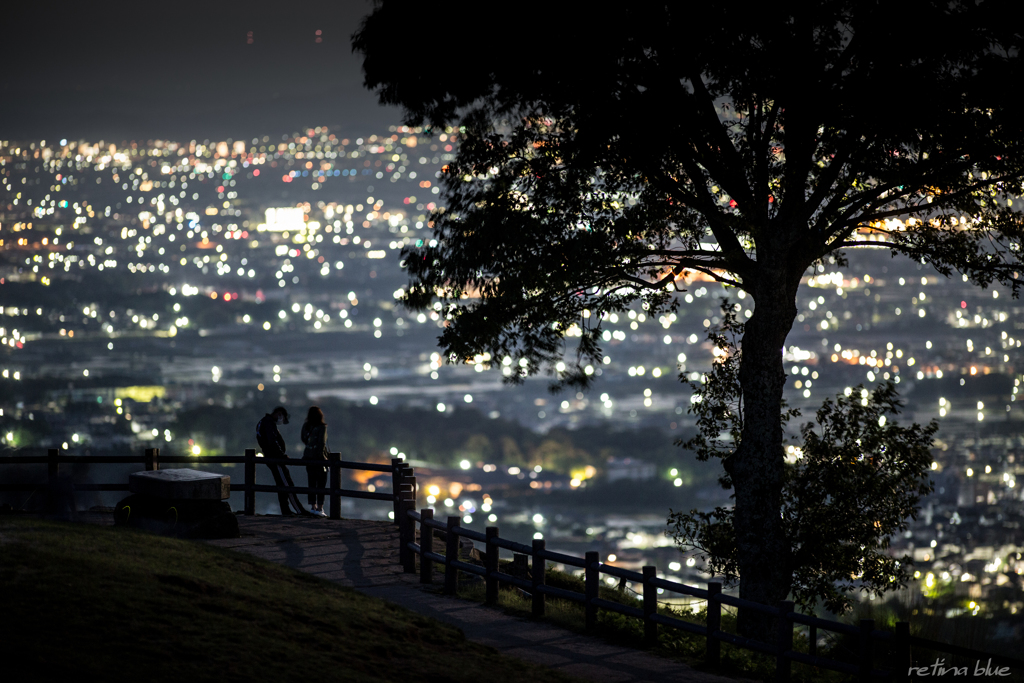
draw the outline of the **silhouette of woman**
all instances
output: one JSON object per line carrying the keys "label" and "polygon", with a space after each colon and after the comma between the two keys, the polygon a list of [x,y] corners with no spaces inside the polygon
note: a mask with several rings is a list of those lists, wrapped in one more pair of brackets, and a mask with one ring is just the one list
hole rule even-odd
{"label": "silhouette of woman", "polygon": [[[322,410],[316,406],[311,406],[308,411],[306,420],[302,427],[301,434],[301,439],[305,446],[302,460],[311,461],[306,467],[308,478],[308,487],[313,488],[326,488],[327,474],[326,462],[328,458],[326,427]],[[311,513],[318,516],[326,517],[323,508],[324,494],[308,493],[308,500]]]}

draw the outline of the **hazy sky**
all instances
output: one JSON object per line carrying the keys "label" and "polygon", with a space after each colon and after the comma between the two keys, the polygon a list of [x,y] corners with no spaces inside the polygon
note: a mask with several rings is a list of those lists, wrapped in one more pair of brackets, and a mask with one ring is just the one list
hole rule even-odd
{"label": "hazy sky", "polygon": [[[0,45],[0,139],[25,139],[242,138],[265,134],[278,135],[307,126],[326,125],[343,133],[375,132],[401,122],[399,109],[379,107],[373,94],[362,87],[361,57],[351,52],[350,37],[372,5],[366,0],[325,1],[144,3],[140,2],[23,2],[12,14],[6,9],[5,36]],[[429,17],[410,18],[423,22],[428,33]]]}

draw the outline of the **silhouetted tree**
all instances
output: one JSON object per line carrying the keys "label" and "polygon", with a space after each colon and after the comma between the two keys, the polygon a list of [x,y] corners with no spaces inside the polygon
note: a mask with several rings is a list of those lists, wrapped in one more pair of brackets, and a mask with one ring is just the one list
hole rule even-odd
{"label": "silhouetted tree", "polygon": [[[946,276],[957,270],[982,287],[997,281],[1016,290],[1020,284],[1022,221],[1011,205],[1024,177],[1024,130],[1013,87],[1021,78],[1019,8],[1004,0],[829,1],[735,6],[729,3],[623,4],[607,12],[563,2],[535,10],[488,12],[477,2],[437,3],[438,31],[425,35],[420,17],[433,13],[421,2],[386,0],[379,3],[354,37],[354,49],[363,53],[366,82],[383,102],[404,105],[409,125],[425,124],[456,136],[457,148],[441,179],[447,206],[433,215],[434,243],[404,254],[412,281],[405,304],[421,308],[439,301],[448,323],[439,341],[454,360],[512,357],[511,379],[553,367],[573,340],[577,349],[557,383],[586,386],[601,355],[602,320],[639,301],[649,314],[676,306],[677,282],[691,270],[744,290],[756,302],[745,328],[738,378],[745,410],[741,444],[724,465],[735,489],[734,528],[741,597],[773,605],[791,591],[792,579],[782,518],[784,478],[782,399],[786,378],[781,351],[797,314],[796,293],[807,271],[855,246],[881,246],[867,232],[885,239],[884,248],[928,264]],[[741,630],[763,635],[769,625],[753,615],[741,614]]]}
{"label": "silhouetted tree", "polygon": [[[891,380],[870,391],[859,385],[822,404],[813,421],[801,425],[801,445],[788,445],[782,485],[781,530],[787,549],[785,570],[791,577],[791,591],[796,602],[808,608],[820,600],[828,610],[841,614],[852,606],[851,594],[863,590],[878,595],[905,587],[910,575],[911,557],[895,558],[888,553],[890,537],[907,528],[908,518],[916,518],[921,497],[933,491],[929,478],[932,440],[939,424],[901,426],[893,419],[901,410]],[[711,370],[699,382],[690,382],[694,400],[689,412],[697,415],[698,435],[681,445],[695,452],[700,460],[730,458],[742,445],[745,410],[738,376],[743,354],[738,342],[745,330],[732,303],[724,301],[721,326],[708,335],[717,350]],[[708,570],[732,583],[739,577],[738,547],[734,507],[719,506],[710,512],[673,512],[669,518],[670,535],[683,550],[696,550],[708,563]],[[796,409],[783,409],[783,423],[800,415]],[[719,481],[725,489],[734,488],[727,472]]]}

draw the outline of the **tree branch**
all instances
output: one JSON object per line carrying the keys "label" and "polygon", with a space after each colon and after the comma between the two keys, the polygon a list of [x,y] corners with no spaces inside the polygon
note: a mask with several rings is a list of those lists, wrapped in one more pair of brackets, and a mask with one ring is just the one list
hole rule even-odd
{"label": "tree branch", "polygon": [[[703,124],[697,130],[703,130],[708,139],[704,142],[710,152],[718,152],[709,158],[703,155],[702,161],[707,167],[715,166],[716,170],[712,174],[727,190],[732,197],[751,205],[754,200],[753,192],[743,175],[731,169],[743,169],[743,159],[726,133],[714,106],[714,102],[699,73],[691,73],[688,79],[693,87],[697,102],[697,114]],[[722,155],[724,163],[719,163],[715,160],[718,155]]]}

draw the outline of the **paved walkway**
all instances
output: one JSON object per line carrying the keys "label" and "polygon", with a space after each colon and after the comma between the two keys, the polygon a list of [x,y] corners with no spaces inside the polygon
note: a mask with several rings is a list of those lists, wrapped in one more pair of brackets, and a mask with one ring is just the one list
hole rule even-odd
{"label": "paved walkway", "polygon": [[419,586],[418,575],[402,573],[397,557],[398,551],[397,528],[392,524],[371,521],[269,516],[239,517],[241,538],[208,541],[213,545],[240,551],[311,573],[459,627],[469,640],[489,646],[507,655],[536,663],[585,680],[612,683],[735,683],[735,679],[697,671],[685,665],[635,649],[617,646],[602,640],[577,634],[550,624],[508,615],[499,610],[441,595],[434,589]]}

